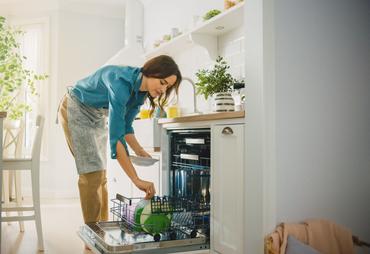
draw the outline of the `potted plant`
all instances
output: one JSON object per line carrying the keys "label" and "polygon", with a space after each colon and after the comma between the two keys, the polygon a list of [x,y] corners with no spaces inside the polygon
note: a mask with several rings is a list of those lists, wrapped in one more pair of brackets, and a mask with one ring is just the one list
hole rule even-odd
{"label": "potted plant", "polygon": [[0,112],[3,111],[7,112],[7,119],[12,120],[20,120],[26,112],[30,112],[32,109],[30,104],[23,101],[19,95],[26,91],[35,97],[37,94],[35,85],[37,81],[43,80],[47,78],[47,75],[41,74],[37,74],[31,70],[26,69],[23,64],[23,61],[27,58],[20,54],[20,43],[16,40],[25,33],[20,30],[16,29],[8,25],[4,17],[0,16]]}
{"label": "potted plant", "polygon": [[203,17],[203,21],[206,21],[221,13],[221,11],[217,9],[211,9],[213,10],[209,10]]}
{"label": "potted plant", "polygon": [[197,79],[198,77],[198,82],[195,83],[197,90],[197,94],[203,94],[206,100],[207,100],[209,96],[215,95],[214,98],[214,106],[213,111],[221,112],[224,111],[234,111],[234,101],[231,93],[233,86],[236,81],[228,71],[230,67],[224,59],[219,55],[213,68],[209,70],[207,69],[200,69],[196,74]]}

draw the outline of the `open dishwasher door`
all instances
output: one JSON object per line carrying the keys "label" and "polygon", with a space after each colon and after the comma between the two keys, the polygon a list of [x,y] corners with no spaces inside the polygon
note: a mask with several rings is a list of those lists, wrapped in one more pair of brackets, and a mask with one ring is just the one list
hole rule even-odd
{"label": "open dishwasher door", "polygon": [[[94,253],[99,254],[134,253],[170,253],[209,249],[209,204],[202,202],[204,200],[166,197],[156,197],[151,200],[151,216],[154,216],[153,224],[140,224],[135,217],[135,208],[140,199],[132,198],[126,198],[117,193],[116,199],[112,199],[113,205],[111,211],[113,215],[113,221],[92,223],[83,225],[78,232],[81,239],[91,248]],[[159,216],[167,215],[170,219],[167,226],[161,228],[160,232],[153,230],[156,222],[156,213]]]}

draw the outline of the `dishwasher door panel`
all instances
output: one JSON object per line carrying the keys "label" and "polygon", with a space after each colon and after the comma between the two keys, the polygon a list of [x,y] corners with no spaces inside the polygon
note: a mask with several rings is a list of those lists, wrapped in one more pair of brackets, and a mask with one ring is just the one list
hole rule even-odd
{"label": "dishwasher door panel", "polygon": [[113,215],[113,221],[91,223],[83,225],[79,230],[78,234],[83,241],[97,254],[138,253],[170,253],[183,252],[197,250],[205,250],[209,249],[209,235],[205,229],[209,227],[209,207],[201,203],[192,200],[168,197],[156,197],[150,200],[151,216],[155,218],[159,214],[167,214],[171,213],[170,225],[165,230],[157,231],[150,234],[143,230],[144,227],[148,230],[155,224],[137,224],[134,219],[134,212],[140,198],[127,198],[117,193],[116,199],[112,199],[113,205],[110,209]]}
{"label": "dishwasher door panel", "polygon": [[186,234],[175,240],[170,240],[168,236],[164,235],[161,236],[161,240],[157,242],[153,240],[153,236],[145,233],[133,233],[128,230],[123,229],[121,222],[110,221],[112,222],[100,222],[92,224],[87,224],[81,227],[78,233],[80,237],[92,250],[95,254],[114,254],[133,253],[137,254],[142,253],[149,253],[153,254],[158,253],[174,253],[209,249],[209,244],[205,236],[199,234],[194,238],[187,237]]}

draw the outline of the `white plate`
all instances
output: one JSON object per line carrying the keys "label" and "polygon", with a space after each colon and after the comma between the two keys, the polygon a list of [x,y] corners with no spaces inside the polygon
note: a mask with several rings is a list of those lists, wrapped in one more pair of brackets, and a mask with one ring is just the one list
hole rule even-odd
{"label": "white plate", "polygon": [[158,159],[147,157],[130,156],[132,163],[138,166],[150,166],[159,161]]}

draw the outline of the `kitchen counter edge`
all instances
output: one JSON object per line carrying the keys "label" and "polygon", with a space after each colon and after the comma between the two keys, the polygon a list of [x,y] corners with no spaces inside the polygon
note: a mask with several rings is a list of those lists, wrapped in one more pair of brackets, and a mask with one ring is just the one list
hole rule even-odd
{"label": "kitchen counter edge", "polygon": [[158,124],[179,123],[189,122],[200,121],[206,121],[223,119],[244,118],[245,116],[245,111],[235,111],[233,112],[220,112],[207,114],[193,115],[179,117],[173,118],[162,118],[158,120]]}

